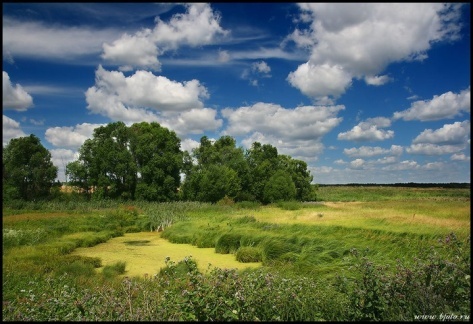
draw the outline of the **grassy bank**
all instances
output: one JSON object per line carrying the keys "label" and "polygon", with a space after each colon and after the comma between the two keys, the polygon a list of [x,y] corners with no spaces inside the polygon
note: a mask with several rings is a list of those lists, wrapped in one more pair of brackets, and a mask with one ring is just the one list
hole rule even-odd
{"label": "grassy bank", "polygon": [[[286,202],[265,206],[247,202],[233,204],[228,201],[215,205],[183,202],[166,204],[105,202],[57,203],[18,203],[3,206],[3,320],[222,320],[278,320],[287,321],[318,320],[342,321],[361,320],[381,320],[412,321],[416,314],[447,314],[468,315],[470,307],[470,206],[469,193],[459,189],[395,188],[396,198],[391,188],[356,188],[356,193],[347,188],[334,187],[332,192],[319,190],[319,198],[332,196],[332,201],[313,203]],[[365,197],[356,201],[348,198],[352,192],[355,197]],[[220,266],[208,267],[209,263]]]}

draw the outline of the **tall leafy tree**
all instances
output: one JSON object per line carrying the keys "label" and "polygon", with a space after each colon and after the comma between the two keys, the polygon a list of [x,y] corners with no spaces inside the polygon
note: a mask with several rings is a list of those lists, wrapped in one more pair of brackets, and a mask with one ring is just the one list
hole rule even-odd
{"label": "tall leafy tree", "polygon": [[307,167],[307,163],[303,161],[291,158],[290,156],[284,155],[279,155],[279,161],[280,167],[291,175],[293,181],[296,189],[295,199],[302,201],[312,201],[316,199],[315,192],[311,184],[313,177]]}
{"label": "tall leafy tree", "polygon": [[80,149],[79,160],[67,164],[67,171],[72,183],[82,188],[87,192],[91,187],[97,191],[93,194],[99,197],[142,199],[152,201],[169,201],[177,199],[177,194],[180,183],[180,173],[183,163],[183,157],[180,147],[180,141],[175,133],[154,122],[150,123],[144,122],[134,124],[128,128],[123,122],[115,122],[98,128],[94,130],[93,138],[86,140]]}
{"label": "tall leafy tree", "polygon": [[82,161],[77,160],[72,162],[68,163],[66,167],[66,174],[69,179],[68,184],[76,187],[80,189],[80,190],[88,195],[90,194],[91,184],[91,180],[89,175],[89,171],[86,167]]}
{"label": "tall leafy tree", "polygon": [[[93,138],[85,141],[80,150],[80,160],[82,164],[88,171],[84,173],[80,168],[74,171],[81,171],[83,175],[89,176],[89,179],[83,179],[84,182],[89,182],[94,188],[98,196],[114,198],[120,197],[125,198],[133,198],[136,185],[136,166],[129,150],[128,130],[126,126],[123,122],[115,122],[99,127],[94,130]],[[73,177],[77,176],[80,177],[80,174],[72,174]]]}
{"label": "tall leafy tree", "polygon": [[277,170],[268,180],[265,184],[264,188],[263,197],[263,202],[267,203],[271,203],[279,201],[284,201],[291,200],[295,199],[296,195],[296,188],[291,176],[287,171],[281,170]]}
{"label": "tall leafy tree", "polygon": [[26,200],[31,200],[40,198],[44,198],[50,195],[50,190],[57,176],[58,168],[52,164],[50,152],[42,145],[39,138],[32,134],[30,136],[11,139],[8,145],[4,148],[3,155],[3,172],[4,198],[20,198]]}
{"label": "tall leafy tree", "polygon": [[214,203],[220,200],[226,196],[230,198],[235,199],[240,191],[241,187],[240,180],[236,171],[224,165],[213,164],[206,167],[203,171],[200,177],[199,190],[196,195],[197,200]]}
{"label": "tall leafy tree", "polygon": [[137,186],[136,195],[138,199],[143,199],[151,201],[169,201],[176,200],[179,186],[180,186],[180,174],[183,167],[183,154],[180,148],[180,141],[175,132],[171,131],[155,122],[149,123],[144,122],[134,124],[129,128],[130,144],[130,151],[134,159],[137,170]]}
{"label": "tall leafy tree", "polygon": [[[223,136],[214,142],[203,136],[200,141],[200,146],[193,150],[192,156],[188,155],[185,160],[185,169],[186,179],[183,185],[183,198],[187,200],[195,200],[215,202],[226,196],[236,200],[241,199],[242,189],[247,189],[249,180],[248,175],[248,166],[245,158],[243,149],[236,146],[236,140],[229,136]],[[195,165],[192,161],[196,161]]]}
{"label": "tall leafy tree", "polygon": [[264,201],[264,189],[266,184],[269,179],[279,168],[277,148],[274,147],[269,144],[262,144],[258,142],[254,142],[251,147],[246,153],[246,158],[248,163],[249,169],[250,184],[249,189],[250,192],[255,199],[259,201]]}

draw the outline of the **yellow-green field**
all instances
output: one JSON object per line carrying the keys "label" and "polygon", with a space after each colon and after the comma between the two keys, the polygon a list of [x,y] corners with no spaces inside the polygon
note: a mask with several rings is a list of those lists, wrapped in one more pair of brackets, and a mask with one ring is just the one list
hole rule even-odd
{"label": "yellow-green field", "polygon": [[470,232],[471,218],[469,189],[426,188],[323,187],[318,203],[280,202],[264,206],[251,202],[220,202],[216,204],[189,202],[154,203],[133,201],[41,202],[13,202],[3,206],[3,319],[9,321],[144,321],[167,320],[316,321],[411,321],[419,314],[468,314],[470,310]]}
{"label": "yellow-green field", "polygon": [[311,225],[334,226],[341,226],[351,228],[359,228],[383,230],[390,232],[402,232],[422,234],[447,234],[453,232],[467,235],[470,231],[470,201],[435,201],[415,200],[407,202],[392,201],[360,202],[326,202],[316,205],[312,208],[304,208],[297,210],[283,210],[273,207],[264,208],[257,212],[250,213],[259,221],[272,223],[289,224],[294,223]]}
{"label": "yellow-green field", "polygon": [[102,261],[102,266],[111,265],[119,261],[126,261],[126,273],[123,275],[132,276],[154,275],[159,272],[159,269],[165,267],[165,258],[168,257],[175,261],[181,260],[188,256],[192,256],[197,262],[200,270],[205,272],[209,266],[229,269],[234,268],[238,269],[251,268],[255,268],[261,265],[261,263],[241,263],[235,260],[235,256],[231,254],[216,254],[214,248],[198,248],[189,244],[173,244],[166,240],[160,237],[160,233],[156,232],[143,232],[139,233],[128,233],[123,236],[111,239],[107,242],[88,248],[78,248],[71,254],[93,257],[99,257]]}
{"label": "yellow-green field", "polygon": [[[297,210],[284,210],[274,206],[263,206],[256,210],[232,209],[216,217],[221,223],[215,222],[215,218],[198,215],[194,216],[185,227],[191,234],[201,228],[209,228],[212,221],[212,226],[224,228],[228,226],[225,220],[236,219],[250,215],[259,222],[282,225],[292,224],[338,228],[333,234],[322,236],[329,245],[346,233],[343,229],[360,230],[371,238],[373,246],[382,241],[383,245],[393,244],[392,248],[386,245],[384,249],[394,252],[402,249],[397,243],[396,235],[409,233],[415,235],[442,236],[454,232],[460,237],[465,237],[470,234],[470,207],[468,201],[438,201],[412,200],[408,202],[392,201],[350,202],[327,202],[315,204],[307,204]],[[139,233],[129,233],[93,247],[78,248],[71,254],[100,258],[103,266],[111,265],[119,261],[126,261],[126,276],[138,276],[155,274],[165,266],[164,258],[169,257],[173,260],[181,260],[190,254],[197,262],[200,270],[205,271],[210,263],[212,267],[243,269],[249,267],[253,268],[261,266],[261,262],[243,263],[236,261],[234,254],[223,254],[215,253],[215,248],[199,248],[190,244],[174,244],[165,239],[157,232],[143,232]],[[361,232],[355,231],[346,236],[346,241],[339,244],[355,244],[359,241],[365,241],[367,237],[358,237]],[[73,238],[82,234],[76,233],[69,236],[64,236],[63,239]],[[379,231],[374,236],[365,230]],[[335,265],[327,265],[331,272]],[[315,231],[313,237],[318,235]]]}

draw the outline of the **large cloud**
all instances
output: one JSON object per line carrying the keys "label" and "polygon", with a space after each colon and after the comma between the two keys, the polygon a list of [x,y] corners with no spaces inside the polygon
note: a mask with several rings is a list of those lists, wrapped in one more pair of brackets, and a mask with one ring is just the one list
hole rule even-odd
{"label": "large cloud", "polygon": [[228,134],[241,135],[257,131],[263,133],[273,134],[283,139],[307,140],[319,139],[330,131],[341,122],[341,118],[336,116],[339,111],[346,108],[342,105],[328,107],[322,106],[301,106],[294,109],[286,109],[276,104],[259,102],[251,106],[243,107],[233,110],[228,108],[222,110],[222,115],[228,119],[228,127],[225,132]]}
{"label": "large cloud", "polygon": [[222,126],[223,122],[221,119],[216,119],[217,111],[213,109],[209,108],[202,108],[198,109],[193,109],[186,111],[174,116],[170,116],[166,118],[161,118],[160,123],[165,127],[173,129],[176,133],[180,135],[187,134],[201,134],[208,130],[213,131],[218,129]]}
{"label": "large cloud", "polygon": [[4,115],[3,116],[2,132],[3,140],[3,146],[6,146],[12,138],[16,138],[26,136],[26,135],[20,127],[20,124],[16,121]]}
{"label": "large cloud", "polygon": [[424,130],[420,135],[416,137],[413,141],[414,144],[419,143],[430,143],[434,144],[447,145],[466,144],[470,137],[470,121],[466,120],[462,122],[456,122],[452,124],[446,124],[441,128],[436,130],[428,129]]}
{"label": "large cloud", "polygon": [[346,132],[342,132],[338,134],[338,140],[347,140],[360,142],[367,141],[380,141],[392,138],[394,137],[394,131],[390,130],[385,130],[381,129],[391,126],[391,122],[388,118],[380,117],[370,118],[365,121],[360,123],[352,128],[351,130]]}
{"label": "large cloud", "polygon": [[413,102],[408,110],[395,112],[392,119],[402,119],[408,121],[412,120],[429,121],[450,118],[450,119],[460,115],[464,112],[470,113],[470,86],[468,88],[462,91],[458,95],[450,91],[439,96],[435,96],[430,100],[421,100]]}
{"label": "large cloud", "polygon": [[466,148],[470,140],[470,122],[467,120],[462,122],[456,122],[452,124],[446,124],[441,128],[436,130],[428,129],[425,130],[415,138],[409,148],[406,149],[407,153],[413,154],[432,155],[438,155],[458,153]]}
{"label": "large cloud", "polygon": [[181,14],[175,14],[168,23],[165,22],[158,17],[154,29],[142,29],[133,35],[125,34],[111,44],[105,43],[103,46],[103,51],[102,58],[115,64],[122,65],[121,70],[128,70],[138,67],[142,69],[160,70],[161,65],[157,56],[168,50],[176,49],[180,46],[185,45],[193,47],[212,44],[219,35],[225,35],[229,32],[225,30],[220,26],[220,16],[212,10],[209,4],[197,3],[185,4],[186,12]]}
{"label": "large cloud", "polygon": [[321,142],[323,137],[341,122],[342,118],[337,116],[338,112],[346,108],[342,105],[328,107],[322,106],[301,106],[294,109],[287,109],[275,104],[259,102],[251,106],[241,107],[235,110],[227,108],[222,110],[222,114],[228,121],[228,127],[224,130],[224,134],[229,134],[233,136],[243,135],[247,136],[241,141],[245,147],[249,148],[253,142],[257,141],[261,143],[274,145],[283,154],[291,155],[295,158],[306,160],[312,160],[323,151],[324,146]]}
{"label": "large cloud", "polygon": [[301,31],[297,29],[288,39],[294,41],[299,47],[312,47],[312,53],[308,62],[299,66],[297,70],[289,74],[288,81],[306,95],[315,99],[327,101],[327,97],[336,99],[349,87],[352,78],[365,79],[368,84],[378,85],[388,81],[388,77],[378,76],[388,65],[394,62],[425,59],[432,44],[439,41],[457,39],[460,28],[457,23],[460,16],[460,4],[422,3],[304,3],[299,5],[305,22],[310,17],[310,28]]}
{"label": "large cloud", "polygon": [[31,96],[23,89],[21,85],[17,84],[14,87],[11,83],[8,73],[3,70],[3,109],[12,109],[20,111],[24,111],[33,105],[33,100]]}
{"label": "large cloud", "polygon": [[201,100],[209,97],[207,90],[198,80],[193,80],[182,82],[173,81],[163,76],[157,76],[148,71],[138,71],[127,77],[122,72],[116,71],[108,71],[99,66],[96,72],[96,85],[86,90],[86,100],[88,104],[88,109],[95,113],[101,114],[116,121],[120,120],[126,123],[133,123],[145,121],[150,122],[157,122],[175,131],[179,134],[199,133],[205,130],[214,130],[222,125],[222,120],[215,119],[217,115],[215,109],[205,108]]}
{"label": "large cloud", "polygon": [[73,127],[54,127],[46,129],[45,136],[46,140],[53,144],[54,146],[58,147],[79,148],[83,144],[86,139],[92,138],[94,129],[98,127],[103,126],[103,124],[96,124],[84,123]]}

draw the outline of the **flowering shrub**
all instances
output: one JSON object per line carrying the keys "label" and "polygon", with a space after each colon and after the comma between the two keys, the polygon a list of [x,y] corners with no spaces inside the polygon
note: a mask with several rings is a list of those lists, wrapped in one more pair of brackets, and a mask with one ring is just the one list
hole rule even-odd
{"label": "flowering shrub", "polygon": [[348,296],[350,304],[347,320],[379,320],[383,321],[400,320],[411,321],[419,314],[450,314],[465,315],[470,313],[470,300],[471,296],[470,283],[470,259],[469,238],[464,242],[458,240],[455,234],[451,233],[443,240],[439,241],[437,248],[433,247],[426,255],[416,258],[411,264],[398,260],[396,269],[390,272],[387,266],[374,265],[368,258],[355,249],[351,250],[355,264],[353,268],[358,276],[353,279],[338,276],[338,289]]}

